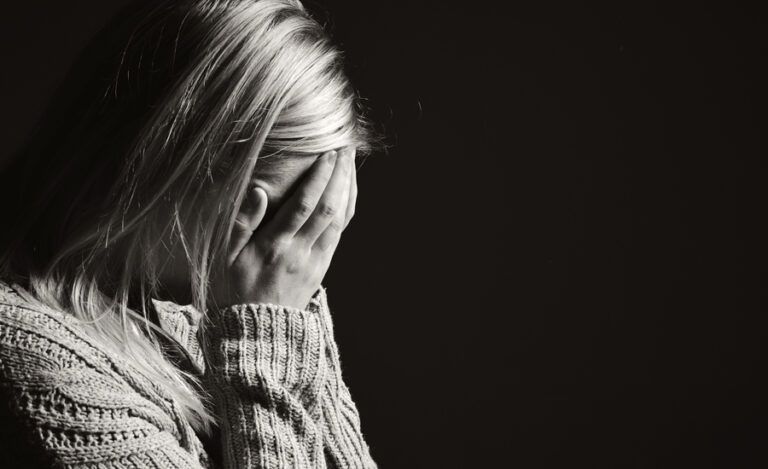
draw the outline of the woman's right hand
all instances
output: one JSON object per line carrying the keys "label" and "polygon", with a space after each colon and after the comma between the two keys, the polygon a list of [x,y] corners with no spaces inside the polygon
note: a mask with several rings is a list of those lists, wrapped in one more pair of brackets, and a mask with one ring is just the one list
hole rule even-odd
{"label": "woman's right hand", "polygon": [[317,290],[328,269],[342,232],[354,214],[357,190],[353,148],[344,148],[338,152],[334,151],[321,155],[310,169],[305,180],[265,226],[260,226],[267,210],[267,193],[261,188],[252,186],[241,205],[232,233],[223,273],[212,281],[212,303],[217,308],[246,303],[266,303],[302,309],[306,308],[312,296]]}

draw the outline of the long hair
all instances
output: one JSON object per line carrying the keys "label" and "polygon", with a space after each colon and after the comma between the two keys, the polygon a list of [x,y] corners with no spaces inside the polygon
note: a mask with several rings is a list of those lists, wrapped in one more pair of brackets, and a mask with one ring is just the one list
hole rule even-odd
{"label": "long hair", "polygon": [[162,239],[183,246],[194,307],[206,312],[210,276],[224,255],[239,206],[244,197],[258,158],[312,155],[351,144],[361,153],[367,150],[368,132],[358,97],[345,76],[342,57],[320,25],[312,19],[298,0],[156,0],[133,3],[101,31],[83,52],[36,131],[5,172],[1,190],[9,208],[0,246],[2,276],[24,282],[37,301],[79,317],[91,335],[109,349],[128,356],[144,374],[171,390],[189,421],[197,428],[206,428],[211,418],[193,379],[164,357],[156,335],[164,333],[150,323],[145,299],[155,297],[160,289]]}

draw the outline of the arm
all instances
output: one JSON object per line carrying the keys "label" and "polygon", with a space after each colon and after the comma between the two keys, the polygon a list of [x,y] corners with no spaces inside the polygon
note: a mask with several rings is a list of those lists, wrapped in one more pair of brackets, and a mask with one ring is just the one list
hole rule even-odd
{"label": "arm", "polygon": [[376,464],[371,457],[370,450],[363,437],[358,410],[352,399],[350,392],[343,380],[339,353],[333,332],[333,322],[328,305],[326,291],[322,286],[310,303],[310,310],[316,311],[321,318],[322,327],[326,345],[325,350],[329,371],[321,392],[322,423],[324,430],[323,435],[326,454],[330,461],[329,466],[343,468],[377,468]]}
{"label": "arm", "polygon": [[[207,354],[218,414],[222,420],[225,458],[229,466],[325,467],[326,462],[336,467],[375,467],[359,434],[359,420],[347,392],[342,385],[337,351],[327,320],[320,311],[307,308],[329,266],[342,232],[354,213],[356,194],[353,147],[319,156],[303,182],[269,222],[262,226],[268,200],[265,191],[258,186],[248,190],[235,221],[225,263],[212,281],[212,331],[204,333],[203,342],[208,341]],[[220,309],[216,305],[236,305]]]}
{"label": "arm", "polygon": [[214,400],[221,430],[224,461],[226,468],[305,468],[324,467],[322,448],[322,434],[316,420],[319,409],[317,405],[320,386],[328,372],[324,358],[322,330],[319,316],[310,312],[293,308],[263,304],[245,304],[229,307],[217,314],[210,330],[206,332],[209,342],[204,348],[207,361],[207,378]]}
{"label": "arm", "polygon": [[338,350],[334,341],[325,292],[321,287],[306,310],[266,304],[246,304],[227,308],[219,314],[208,334],[210,342],[205,349],[208,362],[209,380],[220,420],[225,467],[313,467],[364,468],[376,468],[360,430],[359,415],[341,378]]}
{"label": "arm", "polygon": [[[207,465],[207,458],[191,428],[175,406],[148,380],[139,375],[118,357],[103,352],[78,331],[66,317],[36,311],[16,306],[3,305],[0,321],[0,383],[10,397],[10,407],[24,426],[25,432],[50,463],[58,467],[151,468],[169,468],[201,469]],[[25,466],[30,461],[18,461]]]}

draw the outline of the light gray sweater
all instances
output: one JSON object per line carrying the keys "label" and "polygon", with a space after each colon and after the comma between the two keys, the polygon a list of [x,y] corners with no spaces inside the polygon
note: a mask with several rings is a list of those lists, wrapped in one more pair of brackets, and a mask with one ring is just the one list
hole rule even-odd
{"label": "light gray sweater", "polygon": [[[320,289],[306,310],[263,304],[236,305],[223,310],[208,334],[208,346],[202,348],[196,337],[201,313],[167,302],[155,302],[161,326],[180,342],[204,373],[216,406],[225,468],[377,468],[362,435],[358,411],[343,380],[325,290]],[[142,468],[198,468],[214,467],[201,442],[167,391],[145,377],[123,357],[101,348],[85,335],[74,316],[28,303],[17,291],[20,287],[0,282],[0,383],[11,391],[13,409],[26,423],[41,450],[62,467]]]}

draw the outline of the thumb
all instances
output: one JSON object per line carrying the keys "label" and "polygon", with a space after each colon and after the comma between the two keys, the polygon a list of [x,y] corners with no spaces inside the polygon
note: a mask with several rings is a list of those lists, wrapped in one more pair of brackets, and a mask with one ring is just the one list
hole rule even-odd
{"label": "thumb", "polygon": [[253,234],[264,218],[266,212],[268,200],[267,195],[264,189],[259,187],[253,187],[248,190],[240,207],[239,213],[236,217],[230,238],[230,242],[228,260],[229,265],[232,265],[247,244]]}

